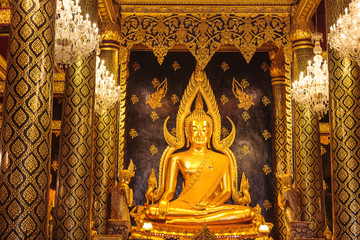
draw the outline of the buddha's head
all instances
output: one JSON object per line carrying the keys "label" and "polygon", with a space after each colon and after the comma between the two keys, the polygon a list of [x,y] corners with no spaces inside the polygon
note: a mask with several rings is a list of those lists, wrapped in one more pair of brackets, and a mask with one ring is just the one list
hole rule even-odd
{"label": "buddha's head", "polygon": [[195,110],[186,118],[185,123],[185,131],[187,142],[187,147],[189,147],[189,143],[198,145],[202,145],[207,144],[210,148],[210,141],[212,133],[213,125],[213,121],[211,117],[204,111],[203,106],[203,102],[199,91],[196,99],[195,106]]}

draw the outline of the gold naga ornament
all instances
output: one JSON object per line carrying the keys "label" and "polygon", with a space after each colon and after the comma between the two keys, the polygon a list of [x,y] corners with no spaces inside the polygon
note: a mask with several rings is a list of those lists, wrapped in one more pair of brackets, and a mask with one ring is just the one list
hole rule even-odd
{"label": "gold naga ornament", "polygon": [[[176,134],[172,135],[167,128],[168,117],[164,124],[164,137],[168,145],[161,158],[159,168],[159,179],[157,184],[154,169],[148,181],[149,187],[146,193],[147,203],[143,206],[137,206],[132,210],[131,215],[135,220],[137,226],[132,228],[132,238],[138,238],[151,237],[151,239],[172,237],[179,238],[191,238],[202,229],[203,224],[206,223],[210,231],[218,237],[228,237],[257,238],[266,239],[273,225],[265,222],[260,209],[248,207],[251,200],[248,181],[243,172],[240,190],[238,190],[238,178],[237,163],[234,155],[229,148],[235,139],[235,127],[233,122],[228,118],[232,126],[230,134],[221,140],[221,119],[215,97],[204,71],[197,66],[192,76],[181,100],[176,120]],[[181,194],[174,200],[179,171],[184,178],[184,182]],[[231,197],[235,204],[224,204]],[[191,111],[192,105],[195,100],[195,110]],[[204,112],[204,101],[208,111]],[[176,151],[182,149],[186,146],[186,151]],[[216,151],[211,151],[211,145]]]}

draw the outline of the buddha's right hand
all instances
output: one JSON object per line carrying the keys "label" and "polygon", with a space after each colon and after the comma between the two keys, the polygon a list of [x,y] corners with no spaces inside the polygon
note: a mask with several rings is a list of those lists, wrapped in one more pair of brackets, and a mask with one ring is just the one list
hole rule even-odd
{"label": "buddha's right hand", "polygon": [[159,203],[158,209],[159,211],[159,219],[165,219],[166,211],[167,213],[168,203],[170,203],[166,200],[161,200]]}

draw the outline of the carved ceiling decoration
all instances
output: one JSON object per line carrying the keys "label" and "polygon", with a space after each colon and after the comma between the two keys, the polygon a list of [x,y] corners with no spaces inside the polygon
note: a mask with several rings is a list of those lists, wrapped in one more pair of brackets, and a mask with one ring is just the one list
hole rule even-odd
{"label": "carved ceiling decoration", "polygon": [[220,6],[229,5],[265,5],[291,5],[296,4],[298,0],[230,0],[226,1],[222,0],[196,0],[198,1],[190,0],[150,0],[152,1],[146,0],[114,0],[116,3],[124,5],[211,5],[222,5]]}
{"label": "carved ceiling decoration", "polygon": [[273,42],[277,47],[284,46],[287,62],[290,62],[291,54],[291,48],[289,39],[290,31],[290,14],[228,14],[122,14],[121,25],[121,45],[127,49],[131,49],[136,44],[140,43],[152,49],[160,64],[162,63],[168,51],[173,48],[176,44],[184,44],[194,56],[197,60],[201,67],[205,67],[215,52],[219,50],[222,45],[234,45],[242,54],[248,63],[257,49],[267,42]]}

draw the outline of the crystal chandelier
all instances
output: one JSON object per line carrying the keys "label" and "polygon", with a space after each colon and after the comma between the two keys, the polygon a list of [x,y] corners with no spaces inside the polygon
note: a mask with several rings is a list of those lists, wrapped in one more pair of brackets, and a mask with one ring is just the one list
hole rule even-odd
{"label": "crystal chandelier", "polygon": [[328,37],[330,47],[340,52],[341,55],[357,62],[360,63],[360,0],[353,0],[349,5],[349,11],[346,7],[345,14],[340,16],[336,23],[330,27],[330,31]]}
{"label": "crystal chandelier", "polygon": [[89,15],[87,14],[85,20],[81,14],[81,8],[78,4],[79,0],[74,1],[72,0],[58,0],[57,5],[57,11],[55,25],[55,63],[67,66],[71,65],[77,57],[87,57],[96,49],[97,51],[101,40],[95,22],[92,26],[88,19]]}
{"label": "crystal chandelier", "polygon": [[328,109],[329,94],[328,73],[328,67],[326,62],[321,55],[322,51],[320,44],[320,40],[322,40],[322,34],[317,32],[312,35],[312,41],[315,42],[313,51],[315,55],[313,58],[314,62],[309,61],[309,64],[306,69],[306,77],[301,71],[299,80],[294,82],[292,88],[292,95],[295,100],[302,106],[315,112],[320,116],[325,115]]}
{"label": "crystal chandelier", "polygon": [[121,94],[120,86],[115,86],[115,82],[114,78],[112,74],[110,75],[105,66],[104,61],[100,61],[100,57],[96,57],[96,75],[95,98],[95,112],[99,114],[108,109],[112,106],[118,101]]}

